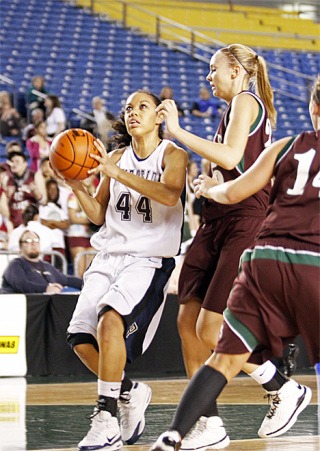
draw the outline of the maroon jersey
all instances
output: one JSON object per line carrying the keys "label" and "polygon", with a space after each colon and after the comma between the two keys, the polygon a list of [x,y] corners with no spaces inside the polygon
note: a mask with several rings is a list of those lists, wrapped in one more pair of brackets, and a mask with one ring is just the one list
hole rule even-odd
{"label": "maroon jersey", "polygon": [[[212,173],[217,175],[217,178],[223,182],[235,179],[243,173],[253,164],[260,154],[271,142],[272,131],[270,122],[264,105],[260,98],[250,91],[243,91],[246,93],[253,96],[259,104],[259,113],[254,123],[251,127],[247,143],[243,157],[239,164],[233,170],[227,170],[218,165],[212,164],[211,167]],[[203,217],[205,221],[210,221],[220,217],[228,215],[237,216],[265,216],[266,209],[268,204],[268,198],[270,190],[270,185],[267,185],[264,189],[250,197],[237,204],[231,205],[226,205],[220,204],[210,199],[205,199],[203,207]],[[233,102],[231,101],[222,118],[215,136],[214,142],[223,143],[229,120]]]}
{"label": "maroon jersey", "polygon": [[9,201],[10,219],[12,221],[14,228],[22,224],[22,214],[25,208],[29,205],[33,203],[38,205],[38,202],[34,196],[31,186],[34,182],[34,172],[27,170],[25,174],[21,177],[16,177],[12,175],[9,177],[5,191]]}
{"label": "maroon jersey", "polygon": [[278,156],[274,171],[275,181],[271,190],[267,216],[257,237],[262,240],[273,238],[278,241],[278,238],[296,241],[313,245],[319,246],[319,234],[320,226],[319,215],[320,161],[320,139],[315,132],[303,132],[297,137],[291,139]]}

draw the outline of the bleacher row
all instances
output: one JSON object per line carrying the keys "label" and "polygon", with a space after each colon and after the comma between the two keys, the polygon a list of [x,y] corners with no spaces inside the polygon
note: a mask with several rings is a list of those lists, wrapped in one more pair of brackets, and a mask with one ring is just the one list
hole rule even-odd
{"label": "bleacher row", "polygon": [[[9,85],[0,80],[0,90],[15,91],[21,110],[24,106],[24,93],[30,82],[32,76],[39,74],[44,76],[48,91],[59,96],[71,126],[77,126],[79,119],[72,111],[75,107],[83,111],[91,111],[91,97],[98,95],[103,97],[106,101],[107,108],[115,114],[119,113],[128,94],[137,89],[145,88],[159,94],[163,85],[170,85],[173,89],[175,97],[186,111],[186,115],[181,120],[182,125],[190,131],[207,138],[212,139],[218,122],[200,119],[189,114],[188,109],[197,96],[201,85],[207,85],[205,78],[209,68],[205,62],[196,60],[184,53],[172,50],[130,30],[122,28],[118,22],[107,20],[104,16],[92,15],[89,10],[75,7],[60,0],[12,0],[1,4],[1,15],[0,44],[2,52],[0,74],[14,81],[14,86]],[[309,75],[315,76],[319,70],[319,54],[310,52],[292,52],[277,50],[260,49],[257,51],[278,68],[270,68],[271,81],[275,89],[275,101],[278,112],[278,125],[274,138],[297,133],[302,129],[310,128],[307,107],[307,82],[280,70],[282,66]],[[295,95],[303,101],[284,95],[282,90]]]}

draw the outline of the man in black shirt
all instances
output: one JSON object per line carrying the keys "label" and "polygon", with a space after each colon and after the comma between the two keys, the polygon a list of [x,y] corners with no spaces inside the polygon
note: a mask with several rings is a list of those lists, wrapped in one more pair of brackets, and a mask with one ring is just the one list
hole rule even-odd
{"label": "man in black shirt", "polygon": [[82,284],[82,279],[74,276],[66,276],[49,263],[41,260],[40,255],[40,238],[36,233],[26,229],[21,236],[19,242],[21,257],[16,258],[10,262],[3,275],[2,292],[9,293],[43,293],[56,294],[65,291],[69,291],[70,287],[80,291]]}

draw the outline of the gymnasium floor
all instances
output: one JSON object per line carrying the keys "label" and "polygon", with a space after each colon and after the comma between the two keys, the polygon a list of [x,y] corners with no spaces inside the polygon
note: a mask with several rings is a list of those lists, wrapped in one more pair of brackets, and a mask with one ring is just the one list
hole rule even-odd
{"label": "gymnasium floor", "polygon": [[[73,378],[52,378],[48,377],[38,378],[0,378],[0,451],[38,450],[59,451],[76,451],[78,443],[86,433],[89,427],[89,422],[84,416],[92,411],[96,397],[96,384],[92,378],[88,380]],[[307,451],[320,450],[319,443],[316,377],[311,369],[307,374],[293,376],[295,380],[310,386],[313,391],[312,401],[289,432],[278,438],[263,440],[258,438],[257,431],[264,416],[268,410],[267,401],[263,397],[265,392],[248,377],[238,376],[224,391],[219,400],[220,412],[231,440],[228,450]],[[186,383],[186,378],[176,379],[155,379],[146,381],[153,389],[153,398],[146,414],[146,426],[144,434],[135,445],[122,447],[127,451],[147,451],[158,435],[166,429],[171,420]]]}

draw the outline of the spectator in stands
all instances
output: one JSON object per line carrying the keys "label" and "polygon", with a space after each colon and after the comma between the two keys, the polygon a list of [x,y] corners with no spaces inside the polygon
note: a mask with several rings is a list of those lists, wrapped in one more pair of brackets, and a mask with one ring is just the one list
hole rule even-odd
{"label": "spectator in stands", "polygon": [[197,100],[193,104],[191,108],[191,112],[194,116],[198,117],[207,118],[212,118],[218,116],[218,109],[216,100],[212,96],[208,88],[202,87],[199,92],[199,96]]}
{"label": "spectator in stands", "polygon": [[93,116],[96,122],[96,130],[99,137],[104,144],[108,151],[112,149],[108,149],[108,141],[113,131],[112,127],[112,123],[115,119],[114,115],[110,112],[106,110],[103,99],[97,96],[92,99],[92,106]]}
{"label": "spectator in stands", "polygon": [[[39,170],[35,174],[35,180],[36,182],[45,186],[46,182],[54,178],[58,182],[59,190],[59,197],[58,202],[61,206],[67,217],[68,215],[68,197],[71,191],[71,188],[65,184],[64,179],[63,181],[60,177],[56,177],[56,175],[52,169],[50,165],[49,157],[44,157],[40,162]],[[45,197],[45,201],[41,203],[46,206],[47,200]]]}
{"label": "spectator in stands", "polygon": [[177,108],[179,116],[184,116],[184,112],[180,105],[179,104],[174,98],[174,93],[172,88],[168,85],[167,85],[162,88],[162,89],[159,96],[160,100],[169,99],[171,99],[175,101]]}
{"label": "spectator in stands", "polygon": [[0,250],[7,250],[8,248],[8,244],[9,236],[12,230],[13,230],[12,225],[12,224],[8,219],[7,217],[0,214]]}
{"label": "spectator in stands", "polygon": [[12,104],[11,99],[9,92],[5,91],[0,91],[0,133],[3,138],[10,137],[21,137],[21,132],[20,115],[16,108],[14,108]]}
{"label": "spectator in stands", "polygon": [[52,245],[52,249],[58,251],[64,255],[66,254],[65,237],[64,233],[69,227],[69,222],[68,217],[64,211],[59,203],[59,186],[57,180],[53,179],[49,179],[46,183],[47,197],[47,204],[43,206],[40,206],[39,213],[40,220],[43,225],[50,228],[52,232],[53,240]]}
{"label": "spectator in stands", "polygon": [[7,161],[1,163],[0,166],[0,167],[5,169],[5,170],[10,172],[10,166],[8,162],[9,157],[12,152],[16,152],[23,153],[23,148],[21,142],[17,140],[11,140],[7,142],[5,148],[5,155],[7,159]]}
{"label": "spectator in stands", "polygon": [[64,291],[71,291],[70,288],[74,288],[74,291],[79,291],[82,286],[82,279],[74,276],[66,276],[49,263],[41,260],[40,255],[40,238],[38,234],[30,230],[25,230],[20,238],[19,243],[20,252],[21,256],[12,260],[9,264],[3,275],[2,292],[13,293],[46,293],[53,294],[60,293]]}
{"label": "spectator in stands", "polygon": [[35,176],[33,172],[29,170],[28,163],[26,155],[20,152],[11,152],[8,159],[8,163],[10,166],[10,171],[8,171],[8,178],[6,184],[3,186],[5,193],[7,205],[10,213],[10,219],[15,227],[19,226],[22,222],[22,213],[27,206],[31,204],[39,204],[45,196],[45,186],[40,184],[39,182],[35,182]]}
{"label": "spectator in stands", "polygon": [[[76,256],[81,252],[94,250],[90,243],[90,239],[93,233],[91,227],[91,223],[87,216],[83,211],[74,193],[70,192],[68,200],[68,213],[70,226],[67,231],[67,244],[70,252],[72,263],[74,264]],[[84,257],[80,259],[76,268],[74,267],[75,274],[76,274],[82,277],[93,257],[93,255],[88,258]],[[94,179],[95,176],[91,176],[83,181],[89,193],[93,194],[95,190]]]}
{"label": "spectator in stands", "polygon": [[22,224],[12,230],[9,236],[8,250],[14,252],[19,252],[19,241],[21,236],[27,229],[32,231],[36,233],[41,239],[41,252],[44,254],[53,250],[54,240],[54,236],[52,230],[45,225],[42,224],[39,217],[39,209],[37,205],[32,204],[27,206],[24,210],[22,214]]}
{"label": "spectator in stands", "polygon": [[6,152],[6,156],[9,157],[9,155],[13,152],[23,152],[23,148],[21,143],[17,140],[12,140],[8,142],[7,142],[5,150]]}
{"label": "spectator in stands", "polygon": [[104,101],[100,96],[96,96],[92,98],[92,110],[89,114],[89,118],[91,116],[91,120],[85,117],[81,119],[80,123],[80,127],[91,132],[95,136],[99,137],[106,147],[108,152],[112,150],[111,141],[110,139],[113,133],[112,123],[115,119],[114,115],[109,111],[105,107]]}
{"label": "spectator in stands", "polygon": [[0,250],[5,250],[8,248],[8,244],[9,236],[13,229],[13,226],[9,218],[10,213],[6,201],[6,199],[2,185],[2,177],[5,175],[6,171],[3,167],[0,166]]}
{"label": "spectator in stands", "polygon": [[45,101],[46,114],[46,118],[47,132],[48,137],[53,138],[61,132],[66,129],[66,116],[59,99],[58,96],[49,94],[46,98]]}
{"label": "spectator in stands", "polygon": [[45,120],[45,116],[44,111],[40,108],[36,108],[31,112],[30,117],[31,115],[31,121],[27,126],[22,129],[22,139],[25,143],[29,138],[32,138],[35,134],[35,124],[36,124]]}
{"label": "spectator in stands", "polygon": [[27,140],[26,147],[29,153],[30,161],[29,166],[32,172],[36,172],[39,168],[41,159],[49,156],[50,146],[53,141],[48,138],[47,134],[46,121],[41,121],[35,124],[35,132],[34,136]]}
{"label": "spectator in stands", "polygon": [[[32,78],[31,82],[31,86],[26,90],[25,98],[27,107],[30,113],[34,110],[40,108],[44,112],[45,110],[44,97],[47,93],[45,86],[45,80],[41,75],[37,75]],[[38,94],[34,91],[37,91],[43,95]]]}

